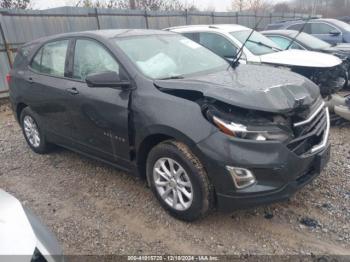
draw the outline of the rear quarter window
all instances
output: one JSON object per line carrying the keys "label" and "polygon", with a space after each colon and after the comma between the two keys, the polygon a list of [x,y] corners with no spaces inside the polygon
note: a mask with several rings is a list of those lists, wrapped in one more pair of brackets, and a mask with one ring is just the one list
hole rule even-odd
{"label": "rear quarter window", "polygon": [[13,67],[14,69],[22,67],[28,64],[29,62],[30,56],[34,49],[35,49],[35,45],[31,45],[29,46],[25,46],[18,49],[14,60]]}
{"label": "rear quarter window", "polygon": [[40,73],[56,76],[63,77],[65,73],[65,68],[66,56],[68,48],[69,40],[59,40],[54,42],[50,42],[44,45],[36,54],[33,59],[31,63],[31,68]]}

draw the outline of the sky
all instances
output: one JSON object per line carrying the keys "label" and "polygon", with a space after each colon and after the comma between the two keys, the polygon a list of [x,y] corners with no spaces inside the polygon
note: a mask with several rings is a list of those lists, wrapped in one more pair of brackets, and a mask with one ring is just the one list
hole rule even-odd
{"label": "sky", "polygon": [[[215,11],[227,11],[227,10],[231,5],[231,0],[180,0],[186,3],[186,2],[190,3],[194,2],[194,4],[203,10],[204,9],[215,7]],[[66,0],[32,0],[32,7],[36,9],[44,9],[62,6],[68,5],[72,5],[71,3],[76,1]],[[271,2],[282,1],[280,0],[271,0]]]}

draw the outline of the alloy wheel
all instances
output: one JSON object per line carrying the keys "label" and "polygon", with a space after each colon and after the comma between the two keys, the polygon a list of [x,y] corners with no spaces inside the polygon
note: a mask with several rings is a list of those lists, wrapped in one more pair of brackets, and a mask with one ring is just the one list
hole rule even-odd
{"label": "alloy wheel", "polygon": [[23,120],[23,124],[24,132],[31,146],[35,147],[36,148],[40,146],[40,137],[38,127],[36,123],[32,117],[28,115],[26,115]]}
{"label": "alloy wheel", "polygon": [[155,162],[153,169],[153,177],[156,189],[159,194],[164,201],[171,207],[176,210],[181,211],[187,210],[191,206],[193,199],[193,189],[192,184],[188,175],[186,171],[179,163],[174,160],[170,158],[160,158]]}

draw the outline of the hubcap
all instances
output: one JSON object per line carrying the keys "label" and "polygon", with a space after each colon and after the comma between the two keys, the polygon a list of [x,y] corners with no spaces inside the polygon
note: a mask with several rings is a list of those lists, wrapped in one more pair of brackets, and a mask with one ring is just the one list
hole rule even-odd
{"label": "hubcap", "polygon": [[40,138],[38,129],[37,125],[32,117],[28,115],[26,115],[23,120],[24,127],[24,131],[27,138],[30,144],[34,147],[39,147],[40,145]]}
{"label": "hubcap", "polygon": [[157,190],[159,194],[166,203],[174,209],[178,210],[183,211],[187,209],[191,206],[193,198],[193,190],[191,182],[187,173],[183,167],[179,163],[174,160],[170,158],[160,158],[155,164],[153,170],[153,177],[155,184]]}

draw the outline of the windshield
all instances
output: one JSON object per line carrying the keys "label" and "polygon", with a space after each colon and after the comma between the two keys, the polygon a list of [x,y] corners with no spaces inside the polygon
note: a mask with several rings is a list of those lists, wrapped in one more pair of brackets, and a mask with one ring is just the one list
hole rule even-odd
{"label": "windshield", "polygon": [[[262,55],[271,53],[275,52],[279,50],[279,48],[274,42],[263,35],[261,33],[254,31],[252,35],[250,37],[245,47],[252,53],[255,55]],[[234,37],[242,44],[246,41],[251,32],[251,30],[242,30],[244,31],[239,31],[231,32],[230,34]]]}
{"label": "windshield", "polygon": [[[330,44],[311,35],[304,33],[300,33],[298,37],[297,38],[298,41],[302,43],[302,44],[311,48],[312,49],[323,49],[331,47],[331,45]],[[290,37],[294,38],[297,33],[293,36]]]}
{"label": "windshield", "polygon": [[205,73],[222,69],[227,67],[228,65],[226,61],[220,57],[204,47],[183,36],[173,34],[175,35],[155,35],[139,36],[124,38],[117,38],[113,40],[142,72],[145,75],[153,79],[161,79],[181,77],[192,74],[201,73]]}

